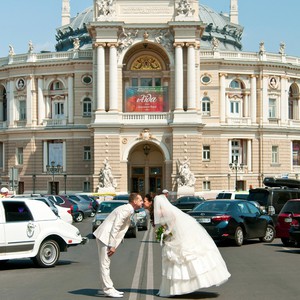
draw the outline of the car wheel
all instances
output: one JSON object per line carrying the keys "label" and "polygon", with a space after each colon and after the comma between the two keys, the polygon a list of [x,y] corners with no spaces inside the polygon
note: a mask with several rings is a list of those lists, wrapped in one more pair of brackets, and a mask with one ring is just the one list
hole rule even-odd
{"label": "car wheel", "polygon": [[95,212],[91,212],[90,217],[94,217],[95,216]]}
{"label": "car wheel", "polygon": [[243,243],[244,239],[244,235],[243,230],[242,228],[238,226],[236,229],[234,238],[235,242],[235,243],[237,246],[241,246]]}
{"label": "car wheel", "polygon": [[84,213],[80,212],[79,213],[75,220],[77,222],[82,222],[84,218],[83,214]]}
{"label": "car wheel", "polygon": [[288,238],[281,238],[281,240],[284,246],[288,247],[292,247],[296,245],[296,242],[292,241]]}
{"label": "car wheel", "polygon": [[268,243],[270,243],[274,240],[275,236],[275,228],[271,225],[269,224],[267,227],[265,235],[263,238],[260,238],[260,241]]}
{"label": "car wheel", "polygon": [[46,267],[44,268],[52,267],[55,265],[59,258],[60,254],[60,250],[59,246],[57,242],[53,240],[47,240],[42,243],[38,252],[37,256],[33,258],[34,263],[41,267]]}

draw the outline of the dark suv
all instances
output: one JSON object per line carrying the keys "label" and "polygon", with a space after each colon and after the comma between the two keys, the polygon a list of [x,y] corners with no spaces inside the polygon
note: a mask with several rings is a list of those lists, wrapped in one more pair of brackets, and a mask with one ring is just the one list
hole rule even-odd
{"label": "dark suv", "polygon": [[205,201],[205,199],[201,197],[197,196],[181,196],[172,204],[184,212],[187,212],[191,210],[195,207],[201,203]]}
{"label": "dark suv", "polygon": [[266,177],[263,182],[266,187],[264,188],[257,188],[249,190],[249,195],[247,200],[251,201],[255,201],[259,203],[264,210],[271,216],[276,224],[277,217],[282,208],[287,201],[291,199],[300,199],[300,180],[278,178]]}

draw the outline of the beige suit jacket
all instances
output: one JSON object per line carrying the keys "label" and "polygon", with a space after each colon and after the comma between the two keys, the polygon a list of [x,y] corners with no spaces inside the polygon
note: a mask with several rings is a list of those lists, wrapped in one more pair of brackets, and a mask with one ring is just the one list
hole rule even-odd
{"label": "beige suit jacket", "polygon": [[131,216],[134,212],[133,206],[130,204],[126,204],[118,207],[111,212],[100,226],[93,232],[94,236],[107,246],[117,248],[123,239],[130,225],[130,220]]}

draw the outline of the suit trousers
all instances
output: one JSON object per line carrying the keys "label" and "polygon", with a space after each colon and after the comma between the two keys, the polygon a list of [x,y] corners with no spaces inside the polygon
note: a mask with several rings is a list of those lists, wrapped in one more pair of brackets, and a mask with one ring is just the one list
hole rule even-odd
{"label": "suit trousers", "polygon": [[99,260],[100,280],[100,285],[102,288],[104,293],[110,293],[114,291],[115,290],[113,284],[113,283],[110,277],[110,259],[107,253],[108,249],[108,247],[97,238],[97,240],[96,238],[98,250]]}

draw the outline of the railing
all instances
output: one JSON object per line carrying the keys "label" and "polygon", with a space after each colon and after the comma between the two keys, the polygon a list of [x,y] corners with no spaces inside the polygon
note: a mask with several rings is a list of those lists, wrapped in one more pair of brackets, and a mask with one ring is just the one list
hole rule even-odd
{"label": "railing", "polygon": [[150,119],[153,125],[153,122],[160,123],[167,123],[171,122],[172,118],[172,114],[170,113],[165,113],[167,112],[163,113],[124,113],[122,114],[122,118],[123,122],[128,123],[144,122]]}
{"label": "railing", "polygon": [[43,125],[47,127],[64,126],[68,125],[67,124],[67,119],[63,118],[65,119],[44,119],[43,121]]}

